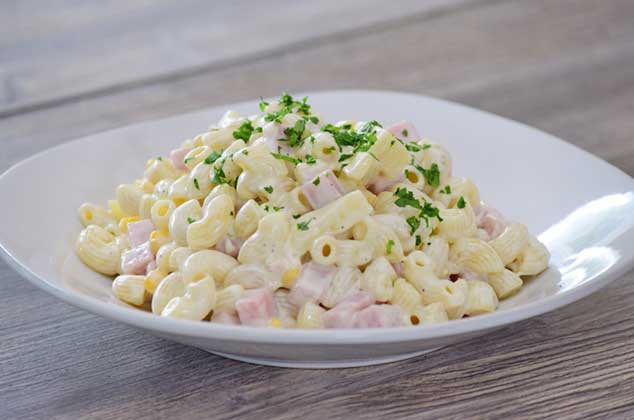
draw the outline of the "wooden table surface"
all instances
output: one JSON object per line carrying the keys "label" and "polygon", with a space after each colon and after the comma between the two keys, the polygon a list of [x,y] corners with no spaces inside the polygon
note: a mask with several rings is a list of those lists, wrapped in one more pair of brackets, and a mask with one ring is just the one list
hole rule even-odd
{"label": "wooden table surface", "polygon": [[[524,122],[566,139],[634,176],[634,2],[630,0],[482,1],[371,1],[269,2],[139,1],[8,1],[0,5],[0,172],[29,155],[78,136],[145,120],[288,91],[346,88],[387,89],[428,94],[461,102]],[[35,288],[0,262],[0,419],[72,418],[285,418],[321,419],[336,418],[557,418],[634,418],[634,272],[628,273],[605,289],[566,308],[513,325],[486,336],[407,361],[375,367],[322,371],[278,369],[239,363],[141,333],[133,329],[80,311]]]}

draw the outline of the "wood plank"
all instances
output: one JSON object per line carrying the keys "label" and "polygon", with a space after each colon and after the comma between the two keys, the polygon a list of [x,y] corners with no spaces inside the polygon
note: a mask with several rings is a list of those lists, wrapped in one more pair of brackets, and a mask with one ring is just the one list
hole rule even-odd
{"label": "wood plank", "polygon": [[[124,326],[78,311],[35,289],[0,262],[0,320],[0,418],[154,418],[159,417],[274,418],[536,418],[634,418],[634,309],[634,272],[629,273],[605,289],[573,305],[417,359],[383,366],[318,372],[266,368],[230,361],[137,332]],[[615,163],[630,174],[634,174],[634,143],[631,139],[634,96],[634,75],[626,70],[634,65],[633,31],[634,4],[628,1],[565,1],[504,3],[474,8],[353,36],[277,57],[259,59],[247,65],[211,71],[177,79],[0,120],[0,170],[35,151],[73,137],[128,123],[282,91],[337,87],[384,88],[430,93],[471,104],[543,128]],[[358,51],[375,51],[377,45],[400,45],[398,49],[382,48],[380,52],[363,54]]]}
{"label": "wood plank", "polygon": [[243,0],[227,2],[212,2],[197,0],[173,1],[97,2],[71,2],[64,0],[46,3],[14,0],[3,6],[0,22],[0,112],[5,114],[40,108],[92,96],[115,89],[121,91],[149,81],[156,83],[170,77],[187,75],[229,65],[237,65],[245,60],[272,55],[348,34],[369,31],[380,25],[396,25],[403,19],[411,19],[458,8],[472,0],[434,0],[422,2],[407,0],[395,7],[388,2],[377,0],[298,2],[287,0],[252,2]]}

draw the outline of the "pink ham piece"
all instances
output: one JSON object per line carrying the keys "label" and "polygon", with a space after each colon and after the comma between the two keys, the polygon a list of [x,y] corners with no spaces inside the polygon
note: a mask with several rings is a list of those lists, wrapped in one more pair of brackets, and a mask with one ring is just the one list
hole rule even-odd
{"label": "pink ham piece", "polygon": [[414,125],[407,121],[401,121],[387,128],[387,130],[391,133],[396,137],[402,140],[406,143],[418,141],[420,140],[418,133]]}
{"label": "pink ham piece", "polygon": [[130,246],[135,247],[142,244],[150,239],[151,232],[155,230],[155,226],[150,219],[142,219],[142,220],[135,222],[128,223],[127,227],[128,229],[128,238]]}
{"label": "pink ham piece", "polygon": [[288,298],[290,302],[299,308],[308,302],[318,302],[328,287],[337,270],[334,267],[322,265],[314,262],[309,262],[303,266],[299,277],[292,287]]}
{"label": "pink ham piece", "polygon": [[355,328],[372,328],[395,327],[403,326],[404,324],[403,320],[404,314],[401,308],[394,305],[385,304],[383,305],[372,305],[362,310],[356,314],[355,321]]}
{"label": "pink ham piece", "polygon": [[170,154],[170,158],[175,168],[181,170],[188,170],[184,163],[185,156],[192,150],[189,148],[179,148],[171,151]]}
{"label": "pink ham piece", "polygon": [[345,195],[343,189],[332,171],[328,170],[321,173],[310,181],[303,184],[301,188],[303,194],[313,209],[318,209]]}
{"label": "pink ham piece", "polygon": [[209,322],[227,325],[240,325],[240,320],[237,315],[224,311],[214,311],[212,316]]}
{"label": "pink ham piece", "polygon": [[273,292],[267,288],[246,290],[243,295],[237,300],[235,305],[241,324],[249,326],[267,326],[270,320],[278,315],[277,308],[274,299]]}
{"label": "pink ham piece", "polygon": [[488,235],[490,241],[496,238],[504,231],[508,224],[508,222],[500,212],[493,208],[486,205],[481,205],[477,214],[476,213],[477,221],[477,227],[483,229]]}
{"label": "pink ham piece", "polygon": [[145,274],[148,266],[154,259],[149,243],[150,242],[144,242],[144,243],[135,247],[125,251],[122,255],[122,261],[121,263],[123,274],[127,274],[140,275]]}
{"label": "pink ham piece", "polygon": [[219,242],[215,247],[217,251],[224,253],[233,257],[237,257],[240,249],[244,241],[237,238],[225,236]]}
{"label": "pink ham piece", "polygon": [[258,142],[264,142],[269,148],[272,152],[277,153],[288,155],[292,154],[292,149],[287,142],[279,140],[286,138],[286,137],[283,131],[285,128],[273,122],[271,122],[263,127],[263,130],[261,139],[258,139]]}
{"label": "pink ham piece", "polygon": [[325,312],[323,316],[324,328],[354,328],[356,324],[356,318],[358,313],[362,310],[368,307],[374,303],[374,297],[369,293],[364,291],[360,291],[348,297],[339,303],[333,308]]}

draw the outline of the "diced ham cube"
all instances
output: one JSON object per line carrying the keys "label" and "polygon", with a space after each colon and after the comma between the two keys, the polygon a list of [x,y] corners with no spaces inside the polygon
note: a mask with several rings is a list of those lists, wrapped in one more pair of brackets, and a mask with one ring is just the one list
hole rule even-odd
{"label": "diced ham cube", "polygon": [[128,223],[127,227],[128,229],[128,234],[129,244],[133,247],[140,245],[149,240],[151,232],[155,230],[155,226],[150,219],[142,219],[142,220],[135,222]]}
{"label": "diced ham cube", "polygon": [[382,305],[372,305],[362,310],[356,314],[355,328],[361,328],[393,327],[403,326],[403,311],[399,306],[393,305],[386,304]]}
{"label": "diced ham cube", "polygon": [[477,226],[485,231],[488,235],[488,239],[491,240],[496,238],[504,231],[508,224],[508,222],[502,214],[497,210],[486,205],[479,206],[477,217]]}
{"label": "diced ham cube", "polygon": [[273,292],[267,288],[261,288],[259,289],[253,289],[245,291],[241,297],[237,300],[235,305],[241,324],[251,326],[267,326],[270,320],[277,315],[277,307],[274,300]]}
{"label": "diced ham cube", "polygon": [[308,302],[318,302],[328,287],[337,270],[335,267],[322,265],[314,262],[309,262],[303,266],[299,277],[292,287],[288,298],[288,300],[299,308]]}
{"label": "diced ham cube", "polygon": [[419,141],[420,138],[416,129],[414,125],[407,121],[401,121],[387,128],[387,132],[388,131],[398,138],[404,141],[405,143]]}
{"label": "diced ham cube", "polygon": [[354,328],[356,324],[356,318],[358,313],[363,309],[368,307],[374,303],[374,298],[369,292],[361,291],[349,296],[339,303],[333,308],[325,312],[323,316],[324,328]]}
{"label": "diced ham cube", "polygon": [[122,261],[121,263],[123,274],[141,275],[146,273],[147,266],[154,260],[154,256],[152,252],[148,241],[147,242],[125,251],[122,255]]}
{"label": "diced ham cube", "polygon": [[215,247],[217,251],[224,253],[233,257],[237,257],[240,249],[244,241],[234,237],[225,236]]}
{"label": "diced ham cube", "polygon": [[240,320],[236,314],[232,314],[228,312],[224,311],[214,311],[212,316],[209,322],[227,325],[240,325]]}
{"label": "diced ham cube", "polygon": [[331,170],[329,170],[319,174],[312,180],[303,184],[302,187],[302,192],[313,209],[318,209],[343,196],[344,192],[342,187],[334,174]]}
{"label": "diced ham cube", "polygon": [[185,156],[192,150],[189,148],[179,148],[171,151],[170,154],[170,158],[175,168],[181,170],[188,170],[184,163]]}
{"label": "diced ham cube", "polygon": [[283,127],[274,122],[270,122],[264,126],[261,139],[258,139],[258,142],[264,142],[269,148],[272,152],[277,153],[288,155],[292,153],[292,149],[286,141],[279,141],[282,139],[287,138],[283,131]]}

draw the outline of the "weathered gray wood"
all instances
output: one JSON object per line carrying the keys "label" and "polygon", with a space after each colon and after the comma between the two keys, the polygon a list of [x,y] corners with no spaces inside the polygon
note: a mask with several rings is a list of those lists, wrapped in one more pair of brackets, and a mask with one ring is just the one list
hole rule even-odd
{"label": "weathered gray wood", "polygon": [[388,1],[370,0],[303,2],[280,0],[274,2],[251,2],[247,1],[215,2],[196,0],[174,1],[96,1],[73,4],[69,1],[37,2],[14,0],[3,6],[0,15],[0,114],[11,114],[91,97],[115,90],[122,91],[150,81],[157,83],[174,78],[239,64],[245,60],[264,57],[354,33],[371,31],[378,25],[398,24],[402,19],[418,18],[457,7],[472,0],[404,0],[396,7]]}
{"label": "weathered gray wood", "polygon": [[[536,418],[634,418],[634,271],[603,290],[564,309],[513,325],[494,333],[412,360],[383,366],[333,371],[282,370],[237,363],[156,338],[69,307],[25,282],[4,265],[0,263],[0,418],[228,418],[242,416],[249,418]],[[0,170],[38,150],[77,136],[133,122],[262,95],[273,95],[282,90],[306,90],[324,88],[385,88],[427,93],[453,99],[508,116],[549,131],[611,161],[629,174],[634,174],[634,72],[628,70],[634,67],[634,3],[627,1],[538,1],[478,3],[345,35],[324,39],[285,54],[280,53],[158,82],[139,83],[135,88],[63,103],[0,119]],[[41,36],[55,31],[43,28]],[[18,40],[28,46],[28,36]],[[58,92],[71,92],[61,85]]]}

